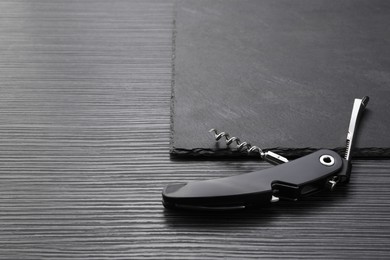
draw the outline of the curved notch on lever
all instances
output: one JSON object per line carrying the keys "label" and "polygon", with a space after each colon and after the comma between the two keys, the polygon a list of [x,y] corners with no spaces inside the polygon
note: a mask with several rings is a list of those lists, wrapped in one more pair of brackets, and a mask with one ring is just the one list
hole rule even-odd
{"label": "curved notch on lever", "polygon": [[344,160],[338,154],[333,151],[323,149],[285,164],[281,164],[277,166],[263,170],[224,178],[168,185],[163,192],[163,203],[165,207],[170,208],[209,209],[215,210],[222,209],[236,209],[268,204],[275,200],[275,197],[290,200],[295,200],[321,190],[325,188],[329,179],[333,177],[343,166]]}

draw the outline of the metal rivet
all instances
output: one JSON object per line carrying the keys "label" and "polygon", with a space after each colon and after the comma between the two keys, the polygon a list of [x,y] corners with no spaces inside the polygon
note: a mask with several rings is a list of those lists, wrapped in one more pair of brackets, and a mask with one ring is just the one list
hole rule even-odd
{"label": "metal rivet", "polygon": [[330,166],[334,165],[335,161],[334,157],[333,157],[330,155],[322,155],[320,158],[321,165],[322,164],[326,166]]}
{"label": "metal rivet", "polygon": [[272,203],[278,202],[279,200],[279,198],[275,196],[272,196],[271,200],[269,201]]}

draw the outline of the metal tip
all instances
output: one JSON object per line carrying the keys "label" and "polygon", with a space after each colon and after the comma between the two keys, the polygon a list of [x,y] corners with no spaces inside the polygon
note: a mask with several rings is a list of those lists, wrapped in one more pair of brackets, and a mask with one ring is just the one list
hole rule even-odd
{"label": "metal tip", "polygon": [[368,96],[364,96],[362,99],[362,101],[361,101],[363,106],[366,107],[369,101],[369,97]]}

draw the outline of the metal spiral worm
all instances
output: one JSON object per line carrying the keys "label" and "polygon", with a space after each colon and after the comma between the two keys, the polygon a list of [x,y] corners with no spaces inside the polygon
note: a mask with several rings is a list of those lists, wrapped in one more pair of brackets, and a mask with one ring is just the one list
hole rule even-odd
{"label": "metal spiral worm", "polygon": [[261,158],[264,159],[265,154],[261,148],[257,146],[253,146],[249,143],[245,142],[246,141],[242,142],[241,141],[239,138],[232,136],[234,137],[230,137],[230,135],[228,133],[224,132],[218,132],[218,130],[213,128],[209,130],[210,133],[214,132],[214,136],[217,141],[221,139],[223,137],[225,137],[225,141],[228,146],[232,144],[232,143],[236,143],[236,147],[239,151],[244,150],[245,150],[249,153],[256,152],[258,152]]}
{"label": "metal spiral worm", "polygon": [[261,158],[262,159],[271,163],[275,165],[288,162],[288,159],[284,157],[270,151],[264,152],[261,148],[257,146],[253,146],[249,143],[245,142],[241,142],[240,138],[234,137],[235,136],[231,137],[228,133],[224,132],[218,132],[218,130],[213,128],[209,130],[210,133],[214,133],[215,140],[217,141],[224,137],[227,146],[231,145],[232,143],[236,143],[236,146],[237,150],[242,151],[240,150],[245,150],[249,153],[256,152],[258,152]]}

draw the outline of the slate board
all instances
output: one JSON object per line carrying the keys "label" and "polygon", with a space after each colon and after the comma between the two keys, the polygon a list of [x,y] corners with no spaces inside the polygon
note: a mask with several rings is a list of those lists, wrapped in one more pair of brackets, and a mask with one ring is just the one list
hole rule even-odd
{"label": "slate board", "polygon": [[329,148],[343,153],[354,98],[360,98],[368,94],[371,99],[359,129],[354,155],[360,157],[390,157],[390,118],[388,114],[390,106],[390,2],[383,0],[353,0],[329,2],[321,0],[271,1],[243,0],[211,1],[186,0],[178,1],[176,15],[173,93],[172,103],[171,156],[200,156],[237,155],[236,151],[226,148],[221,141],[219,145],[207,131],[211,128],[216,128],[263,148],[272,150],[289,157],[299,156],[320,148]]}

